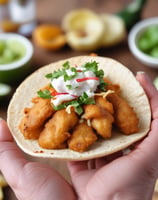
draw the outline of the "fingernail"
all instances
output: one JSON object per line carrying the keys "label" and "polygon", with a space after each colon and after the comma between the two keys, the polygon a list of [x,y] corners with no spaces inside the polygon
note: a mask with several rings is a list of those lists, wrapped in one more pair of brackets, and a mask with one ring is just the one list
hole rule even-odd
{"label": "fingernail", "polygon": [[137,75],[139,74],[142,75],[140,74],[144,75],[143,78],[144,79],[147,81],[152,83],[152,81],[151,79],[145,72],[141,71],[139,72],[138,70]]}
{"label": "fingernail", "polygon": [[0,121],[4,120],[2,119],[4,118],[0,117]]}
{"label": "fingernail", "polygon": [[145,72],[143,71],[138,71],[136,72],[137,76],[139,74],[145,74]]}

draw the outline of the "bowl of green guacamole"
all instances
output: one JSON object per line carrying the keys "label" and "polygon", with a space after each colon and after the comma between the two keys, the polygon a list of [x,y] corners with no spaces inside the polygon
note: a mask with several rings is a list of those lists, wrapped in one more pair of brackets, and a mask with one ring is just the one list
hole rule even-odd
{"label": "bowl of green guacamole", "polygon": [[150,67],[158,68],[158,17],[154,17],[152,18],[148,18],[141,21],[136,24],[131,30],[129,34],[128,39],[129,48],[134,56],[140,61],[144,64]]}
{"label": "bowl of green guacamole", "polygon": [[23,80],[29,72],[31,67],[31,62],[33,54],[33,46],[31,42],[26,38],[25,37],[18,34],[10,33],[1,33],[0,36],[0,82],[5,83],[15,83]]}

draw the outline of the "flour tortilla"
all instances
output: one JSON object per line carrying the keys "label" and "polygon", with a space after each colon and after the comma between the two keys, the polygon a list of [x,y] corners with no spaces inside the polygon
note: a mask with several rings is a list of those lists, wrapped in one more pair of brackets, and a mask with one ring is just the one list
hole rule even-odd
{"label": "flour tortilla", "polygon": [[[17,89],[12,99],[8,108],[8,119],[7,119],[10,130],[15,140],[20,148],[26,153],[35,157],[54,158],[68,160],[85,160],[105,156],[126,148],[130,145],[146,136],[150,128],[151,116],[150,106],[146,95],[143,89],[139,83],[135,78],[131,71],[127,68],[118,62],[112,59],[103,57],[81,56],[70,58],[53,63],[50,64],[41,68],[28,77]],[[52,150],[42,149],[38,144],[37,140],[26,140],[23,136],[18,127],[20,122],[24,115],[23,111],[25,107],[32,107],[31,99],[37,95],[37,91],[42,88],[49,83],[49,80],[45,78],[45,75],[61,68],[64,62],[69,61],[72,66],[77,65],[81,65],[87,62],[93,61],[94,60],[99,64],[99,68],[104,70],[105,76],[114,83],[118,83],[120,85],[122,92],[122,97],[125,98],[134,109],[139,119],[139,132],[128,136],[122,134],[115,130],[113,131],[112,138],[108,139],[101,139],[96,142],[85,152],[81,153],[76,152],[68,149],[58,150]]]}

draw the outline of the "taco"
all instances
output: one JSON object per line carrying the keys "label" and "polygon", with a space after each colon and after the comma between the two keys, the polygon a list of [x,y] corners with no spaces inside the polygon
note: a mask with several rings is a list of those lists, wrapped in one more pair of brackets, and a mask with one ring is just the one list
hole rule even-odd
{"label": "taco", "polygon": [[[8,115],[7,119],[10,130],[15,140],[19,146],[24,152],[36,157],[53,158],[68,160],[85,160],[105,156],[126,148],[132,144],[146,136],[150,128],[151,116],[150,106],[146,95],[143,89],[130,70],[115,60],[108,58],[96,56],[78,56],[52,63],[36,71],[25,80],[21,84],[17,89],[10,102],[8,109]],[[79,96],[74,89],[66,101],[56,97],[66,95],[69,93],[63,91],[56,91],[49,82],[54,82],[59,88],[64,85],[56,79],[63,75],[67,89],[77,88],[80,91]],[[78,74],[77,81],[81,82],[89,80],[90,85],[95,88],[95,92],[91,90],[81,92],[82,87],[66,81],[71,79]],[[34,129],[29,128],[25,125],[28,121],[30,111],[33,105],[41,105],[41,108],[34,111],[36,119],[34,124],[34,118],[29,119]],[[80,72],[88,73],[87,68],[94,72],[89,74],[90,78],[80,77]],[[59,144],[50,134],[57,134],[63,129],[63,133],[58,136]],[[109,107],[104,109],[102,102],[103,97],[106,99]],[[81,85],[87,90],[86,81]],[[82,141],[89,141],[85,144],[82,144]],[[71,73],[66,71],[71,68]],[[93,93],[97,93],[95,99]],[[41,111],[44,118],[41,117]],[[102,95],[102,99],[98,98]],[[99,84],[96,86],[96,82]],[[87,138],[89,134],[90,138]],[[45,113],[41,110],[43,109]]]}

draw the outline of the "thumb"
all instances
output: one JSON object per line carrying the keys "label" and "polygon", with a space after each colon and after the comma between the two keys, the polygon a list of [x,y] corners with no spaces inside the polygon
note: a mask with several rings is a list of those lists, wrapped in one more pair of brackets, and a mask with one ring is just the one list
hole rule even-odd
{"label": "thumb", "polygon": [[5,121],[1,119],[0,122],[0,169],[8,182],[10,185],[14,185],[16,184],[17,176],[17,172],[20,173],[27,161],[26,160],[24,157],[24,156],[15,143],[13,139]]}
{"label": "thumb", "polygon": [[7,126],[5,121],[4,120],[0,118],[0,142],[9,141],[13,141],[13,139],[8,128],[9,127],[5,127]]}

